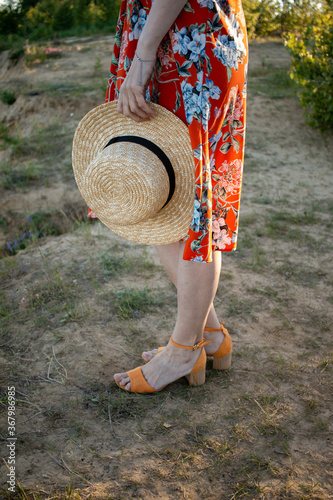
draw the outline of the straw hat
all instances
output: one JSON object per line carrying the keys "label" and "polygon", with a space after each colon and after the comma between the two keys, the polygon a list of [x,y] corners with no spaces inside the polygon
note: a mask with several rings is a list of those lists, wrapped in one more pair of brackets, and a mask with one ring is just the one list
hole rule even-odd
{"label": "straw hat", "polygon": [[72,152],[72,161],[75,179],[83,198],[99,219],[103,223],[115,233],[129,240],[144,244],[164,244],[177,241],[186,236],[193,216],[195,192],[195,163],[188,128],[182,120],[162,106],[152,103],[148,104],[159,113],[154,118],[138,123],[116,111],[117,100],[101,105],[93,109],[80,121],[74,136]]}

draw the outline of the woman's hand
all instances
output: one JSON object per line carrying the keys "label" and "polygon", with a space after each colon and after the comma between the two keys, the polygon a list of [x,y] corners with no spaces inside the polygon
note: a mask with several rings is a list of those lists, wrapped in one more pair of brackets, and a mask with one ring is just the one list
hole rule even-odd
{"label": "woman's hand", "polygon": [[[146,91],[155,66],[156,57],[150,53],[145,54],[143,50],[141,55],[138,48],[138,54],[141,59],[149,59],[149,61],[140,61],[136,55],[135,56],[126,77],[121,86],[118,100],[117,111],[134,120],[137,122],[143,121],[153,117],[157,114],[149,105],[145,99]],[[142,80],[142,85],[139,85],[140,77]]]}

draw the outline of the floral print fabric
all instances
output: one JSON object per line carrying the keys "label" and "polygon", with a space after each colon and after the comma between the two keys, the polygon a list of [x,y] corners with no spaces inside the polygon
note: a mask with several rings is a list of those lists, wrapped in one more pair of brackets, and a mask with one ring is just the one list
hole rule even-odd
{"label": "floral print fabric", "polygon": [[[160,104],[177,115],[182,121],[188,125],[195,163],[195,174],[194,213],[185,244],[183,259],[201,262],[212,262],[212,250],[229,251],[236,249],[239,215],[239,209],[244,156],[246,118],[246,92],[248,49],[246,26],[241,0],[189,0],[163,39],[158,49],[155,69],[146,94],[146,100]],[[117,26],[115,43],[111,63],[110,73],[105,102],[111,101],[118,98],[121,85],[129,69],[134,56],[138,39],[147,19],[153,0],[122,0]],[[88,217],[96,217],[89,207]]]}

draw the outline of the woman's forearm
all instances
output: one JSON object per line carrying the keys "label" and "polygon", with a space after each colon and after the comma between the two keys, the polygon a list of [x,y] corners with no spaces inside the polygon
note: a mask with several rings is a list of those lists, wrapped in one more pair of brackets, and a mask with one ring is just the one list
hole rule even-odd
{"label": "woman's forearm", "polygon": [[117,111],[132,119],[137,122],[149,119],[155,116],[157,112],[146,102],[146,91],[155,68],[157,52],[159,46],[162,40],[173,24],[185,5],[187,0],[153,0],[146,22],[138,39],[136,55],[133,59],[129,70],[121,86],[120,93],[118,100]]}
{"label": "woman's forearm", "polygon": [[163,38],[170,28],[187,2],[187,0],[154,0],[145,25],[140,36],[137,47],[140,55],[140,49],[147,58],[147,55],[155,56],[158,47]]}

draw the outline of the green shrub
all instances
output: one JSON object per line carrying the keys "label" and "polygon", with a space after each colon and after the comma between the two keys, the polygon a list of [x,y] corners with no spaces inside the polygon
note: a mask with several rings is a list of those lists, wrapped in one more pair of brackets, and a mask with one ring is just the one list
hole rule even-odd
{"label": "green shrub", "polygon": [[310,125],[318,128],[323,131],[329,129],[333,129],[333,95],[332,91],[333,85],[333,18],[330,14],[327,23],[322,23],[318,26],[308,26],[300,35],[288,34],[286,37],[285,43],[293,58],[290,76],[297,84],[300,88],[299,95],[302,106],[305,108],[305,114],[307,121]]}
{"label": "green shrub", "polygon": [[18,187],[25,187],[36,180],[39,180],[42,174],[41,167],[37,165],[31,160],[28,164],[20,164],[15,170],[9,163],[0,163],[0,188],[14,190]]}
{"label": "green shrub", "polygon": [[17,138],[11,136],[10,131],[10,126],[4,123],[5,122],[0,122],[0,151],[5,150],[8,146],[15,145],[18,143]]}
{"label": "green shrub", "polygon": [[320,15],[326,4],[330,4],[331,0],[324,0],[320,3],[313,0],[252,0],[243,0],[242,3],[245,15],[248,35],[250,39],[259,37],[261,38],[269,36],[280,36],[287,33],[294,32],[299,32],[304,29],[309,25],[312,25],[314,20]]}
{"label": "green shrub", "polygon": [[12,46],[11,44],[11,48],[9,54],[9,59],[14,63],[12,64],[16,64],[23,55],[24,57],[24,47],[22,43],[22,42]]}
{"label": "green shrub", "polygon": [[151,293],[150,289],[144,288],[144,290],[128,288],[126,289],[117,291],[110,295],[113,306],[118,315],[125,319],[136,318],[142,317],[146,311],[151,311],[156,306],[163,306],[164,302],[163,297],[155,293]]}
{"label": "green shrub", "polygon": [[43,47],[33,46],[28,45],[25,52],[25,61],[27,68],[31,68],[34,64],[44,63],[46,59],[46,55],[45,50]]}
{"label": "green shrub", "polygon": [[6,90],[1,91],[1,101],[6,104],[8,105],[12,105],[16,100],[16,96],[14,91],[4,89]]}

